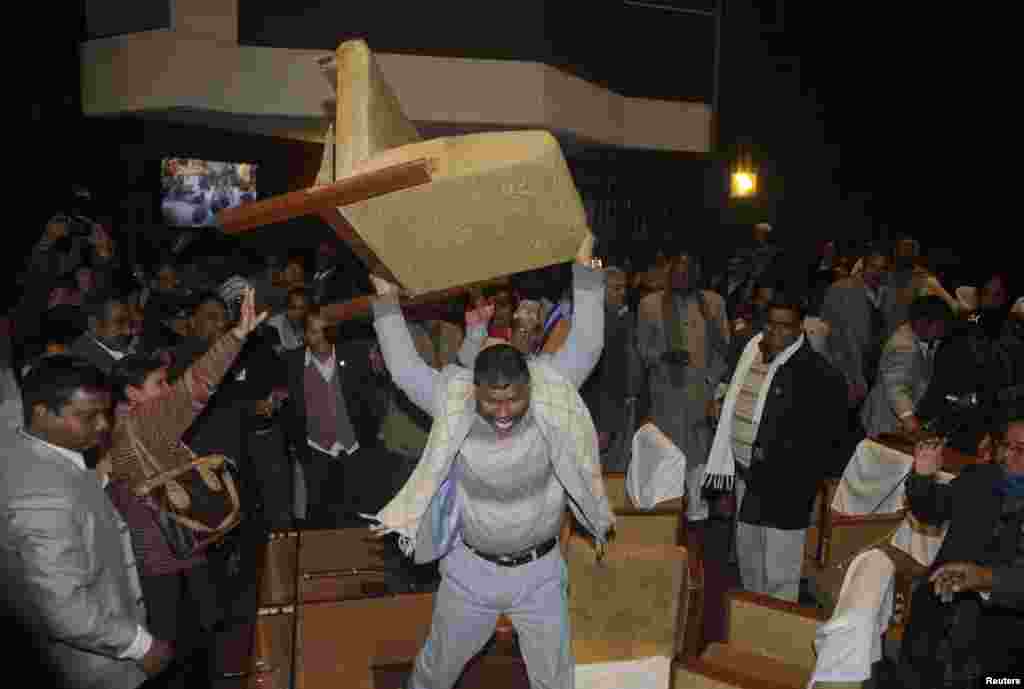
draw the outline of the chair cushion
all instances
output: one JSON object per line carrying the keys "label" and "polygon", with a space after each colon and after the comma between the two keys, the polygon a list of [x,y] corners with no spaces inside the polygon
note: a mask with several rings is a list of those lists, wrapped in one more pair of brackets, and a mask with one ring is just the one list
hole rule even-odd
{"label": "chair cushion", "polygon": [[355,174],[422,159],[430,160],[432,182],[363,201],[339,209],[365,243],[412,295],[441,290],[572,260],[587,230],[586,213],[556,139],[543,130],[476,134],[411,143],[379,154],[355,167]]}
{"label": "chair cushion", "polygon": [[612,543],[603,561],[597,563],[592,542],[575,534],[568,543],[569,603],[574,653],[578,664],[637,659],[655,656],[674,657],[680,601],[688,582],[686,550],[674,545],[651,546]]}
{"label": "chair cushion", "polygon": [[358,164],[383,151],[421,140],[418,131],[405,115],[395,94],[385,79],[367,44],[361,40],[344,41],[336,50],[337,65],[335,86],[338,102],[335,125],[336,150],[335,175],[339,179],[351,173]]}
{"label": "chair cushion", "polygon": [[813,644],[817,628],[824,620],[824,614],[816,609],[798,605],[759,594],[744,592],[734,592],[729,594],[726,601],[728,620],[728,644],[734,649],[773,658],[783,663],[811,671],[815,663]]}

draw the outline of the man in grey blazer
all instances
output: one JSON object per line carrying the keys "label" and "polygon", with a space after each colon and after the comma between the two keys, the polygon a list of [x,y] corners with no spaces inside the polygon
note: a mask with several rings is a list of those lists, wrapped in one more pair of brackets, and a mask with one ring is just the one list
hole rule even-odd
{"label": "man in grey blazer", "polygon": [[849,389],[849,400],[851,407],[857,406],[864,400],[877,373],[880,355],[885,341],[885,319],[883,286],[889,266],[888,253],[875,247],[864,258],[864,268],[861,274],[845,278],[832,284],[826,292],[821,312],[822,317],[830,326],[827,344],[829,359],[845,376]]}
{"label": "man in grey blazer", "polygon": [[916,408],[924,396],[932,379],[935,346],[944,335],[952,313],[945,301],[935,295],[916,298],[910,305],[908,321],[899,326],[885,344],[881,357],[877,379],[863,408],[861,418],[867,435],[871,438],[883,433],[903,432],[912,433],[920,430],[922,421],[917,417]]}
{"label": "man in grey blazer", "polygon": [[21,387],[26,426],[9,434],[6,460],[0,468],[0,501],[5,517],[0,527],[0,545],[8,593],[30,623],[38,625],[47,639],[46,654],[71,688],[133,689],[164,668],[174,655],[170,643],[153,638],[144,627],[145,612],[128,529],[109,500],[96,473],[86,467],[82,453],[98,445],[109,428],[110,396],[103,373],[85,362],[68,356],[52,356],[43,360],[28,373]]}

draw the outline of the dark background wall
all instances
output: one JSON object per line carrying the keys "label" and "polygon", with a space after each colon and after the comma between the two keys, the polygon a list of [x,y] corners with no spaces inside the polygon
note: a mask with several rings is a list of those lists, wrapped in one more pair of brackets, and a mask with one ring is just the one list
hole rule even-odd
{"label": "dark background wall", "polygon": [[426,3],[389,0],[361,3],[301,0],[285,3],[262,0],[239,0],[239,41],[245,45],[331,50],[344,40],[363,36],[375,51],[472,58],[535,61],[558,66],[625,95],[711,102],[714,52],[714,22],[710,14],[715,0],[666,1],[665,7],[692,10],[686,13],[613,1],[580,3],[521,0],[514,2],[440,2]]}
{"label": "dark background wall", "polygon": [[[584,198],[595,213],[595,228],[615,253],[642,261],[664,243],[685,243],[714,257],[728,252],[754,221],[771,221],[781,242],[809,248],[823,238],[871,238],[907,232],[981,270],[1021,255],[1022,237],[1013,220],[985,216],[998,211],[995,171],[973,157],[987,134],[963,111],[986,106],[970,57],[948,40],[953,25],[970,26],[970,17],[889,7],[883,12],[848,4],[745,0],[724,1],[720,51],[716,52],[712,0],[665,1],[683,13],[624,2],[589,3],[582,11],[563,3],[523,0],[517,3],[410,3],[386,0],[369,3],[239,1],[239,40],[250,45],[331,49],[346,37],[365,36],[375,50],[500,59],[542,60],[627,95],[717,102],[715,149],[709,156],[595,148],[573,154],[569,162]],[[118,215],[122,196],[132,195],[124,221],[139,221],[139,199],[156,191],[159,158],[171,155],[260,162],[260,190],[270,194],[306,186],[319,160],[318,146],[136,121],[90,122],[80,118],[77,40],[85,34],[82,14],[51,12],[41,5],[31,8],[25,33],[46,37],[46,49],[21,58],[28,64],[15,100],[27,126],[14,130],[31,148],[18,162],[26,188],[17,188],[8,221],[13,235],[4,259],[9,277],[70,183],[82,182],[101,190],[102,201]],[[750,152],[761,173],[762,194],[750,202],[730,203],[725,194],[728,163],[740,149]],[[267,247],[278,237],[317,237],[324,229],[309,221],[294,231],[264,233]]]}

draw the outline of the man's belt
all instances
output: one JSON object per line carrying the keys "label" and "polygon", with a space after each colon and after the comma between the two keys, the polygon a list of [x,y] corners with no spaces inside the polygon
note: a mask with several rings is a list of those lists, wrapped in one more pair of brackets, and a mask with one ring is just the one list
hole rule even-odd
{"label": "man's belt", "polygon": [[557,543],[557,538],[552,538],[531,548],[514,553],[502,555],[491,555],[480,551],[467,544],[467,548],[477,556],[501,566],[512,567],[523,565],[541,558],[553,549]]}

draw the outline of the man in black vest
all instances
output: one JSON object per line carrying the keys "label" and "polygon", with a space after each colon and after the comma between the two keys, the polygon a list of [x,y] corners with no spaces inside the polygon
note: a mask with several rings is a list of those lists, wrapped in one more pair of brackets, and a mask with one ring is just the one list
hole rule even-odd
{"label": "man in black vest", "polygon": [[379,472],[383,469],[373,461],[379,415],[374,411],[372,388],[375,384],[369,360],[369,343],[356,341],[336,345],[327,334],[327,323],[318,307],[314,306],[307,316],[305,328],[305,347],[285,354],[288,372],[289,410],[285,425],[288,441],[302,465],[307,496],[309,522],[313,525],[331,527],[352,519],[357,511],[370,511],[383,505],[387,497],[378,495],[387,481],[385,477],[372,478],[371,472]]}

